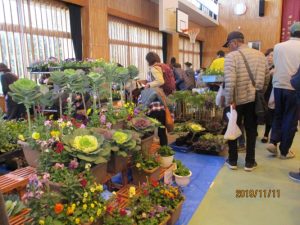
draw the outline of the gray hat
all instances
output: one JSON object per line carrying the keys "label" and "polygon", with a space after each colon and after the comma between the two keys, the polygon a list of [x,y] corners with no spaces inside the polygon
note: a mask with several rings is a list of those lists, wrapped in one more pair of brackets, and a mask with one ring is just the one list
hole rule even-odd
{"label": "gray hat", "polygon": [[235,39],[244,39],[244,35],[240,32],[238,31],[234,31],[228,34],[226,43],[222,46],[225,48],[227,48],[229,44],[229,42]]}
{"label": "gray hat", "polygon": [[291,34],[295,33],[296,32],[300,32],[300,22],[298,21],[299,22],[295,22],[292,26],[291,24],[290,30]]}

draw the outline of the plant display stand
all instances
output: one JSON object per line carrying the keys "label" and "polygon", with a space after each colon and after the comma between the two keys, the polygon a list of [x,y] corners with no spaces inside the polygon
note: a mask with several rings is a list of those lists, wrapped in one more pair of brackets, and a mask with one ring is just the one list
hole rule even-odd
{"label": "plant display stand", "polygon": [[91,172],[93,176],[94,176],[97,183],[101,183],[101,184],[105,182],[107,175],[107,163],[103,163],[99,164],[91,168]]}
{"label": "plant display stand", "polygon": [[125,157],[119,156],[115,153],[112,153],[111,158],[108,163],[107,168],[107,172],[115,174],[122,171],[126,169],[128,164],[128,157]]}
{"label": "plant display stand", "polygon": [[147,170],[139,169],[134,166],[132,169],[133,183],[133,184],[138,185],[142,185],[142,184],[147,182],[147,178],[149,180],[157,180],[159,179],[160,169],[161,168],[157,167],[151,170]]}
{"label": "plant display stand", "polygon": [[142,153],[144,157],[148,157],[148,156],[152,155],[151,152],[150,152],[154,137],[154,135],[152,135],[146,138],[141,140],[141,147]]}

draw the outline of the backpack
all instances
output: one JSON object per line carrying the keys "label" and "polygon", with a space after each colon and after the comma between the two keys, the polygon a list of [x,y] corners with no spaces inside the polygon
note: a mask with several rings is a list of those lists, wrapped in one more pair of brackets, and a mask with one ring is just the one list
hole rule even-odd
{"label": "backpack", "polygon": [[170,95],[172,93],[176,90],[176,85],[174,75],[172,69],[166,64],[159,63],[154,66],[159,66],[161,69],[163,73],[164,83],[161,87],[163,90],[166,96]]}

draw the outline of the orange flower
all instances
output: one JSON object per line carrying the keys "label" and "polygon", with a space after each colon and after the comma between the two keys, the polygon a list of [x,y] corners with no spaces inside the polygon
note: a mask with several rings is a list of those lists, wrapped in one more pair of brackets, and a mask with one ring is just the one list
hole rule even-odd
{"label": "orange flower", "polygon": [[64,207],[63,204],[60,203],[56,203],[54,209],[54,210],[56,214],[60,214],[63,210]]}

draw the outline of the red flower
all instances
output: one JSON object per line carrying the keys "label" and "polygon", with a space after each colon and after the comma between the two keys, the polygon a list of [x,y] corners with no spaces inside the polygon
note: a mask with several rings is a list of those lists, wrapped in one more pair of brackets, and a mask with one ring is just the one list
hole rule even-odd
{"label": "red flower", "polygon": [[55,213],[58,214],[59,214],[63,211],[64,207],[61,203],[56,203],[54,209]]}
{"label": "red flower", "polygon": [[146,197],[149,193],[148,190],[144,190],[143,192]]}
{"label": "red flower", "polygon": [[80,182],[80,184],[81,184],[83,188],[85,188],[87,184],[87,180],[83,178]]}
{"label": "red flower", "polygon": [[59,142],[56,144],[56,150],[55,151],[56,153],[60,153],[64,150],[64,146],[63,143]]}
{"label": "red flower", "polygon": [[109,205],[106,209],[106,210],[108,213],[112,213],[114,209],[113,206]]}
{"label": "red flower", "polygon": [[159,186],[159,182],[156,180],[151,179],[151,183],[153,187],[158,187]]}
{"label": "red flower", "polygon": [[133,117],[131,116],[133,115],[128,115],[127,120],[127,121],[131,121]]}
{"label": "red flower", "polygon": [[127,214],[126,210],[122,208],[122,210],[121,208],[119,212],[121,216],[126,216]]}

